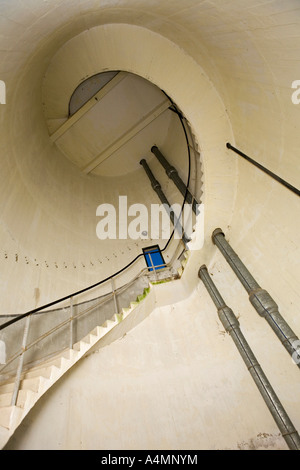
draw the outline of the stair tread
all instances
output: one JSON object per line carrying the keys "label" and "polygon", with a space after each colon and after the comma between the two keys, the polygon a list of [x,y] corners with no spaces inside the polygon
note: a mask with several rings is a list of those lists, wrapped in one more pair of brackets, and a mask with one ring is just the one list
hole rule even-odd
{"label": "stair tread", "polygon": [[15,412],[20,414],[24,411],[23,410],[21,407],[17,406],[13,406],[9,405],[11,406],[5,406],[0,408],[0,426],[5,428],[8,429],[10,428],[12,413]]}
{"label": "stair tread", "polygon": [[64,356],[68,354],[69,350],[69,348],[65,348],[65,349],[59,352],[55,353],[56,354],[46,359],[45,360],[41,359],[41,362],[37,363],[38,364],[33,365],[26,370],[24,370],[24,374],[28,371],[38,370],[41,369],[53,366],[53,365],[56,366],[56,363],[61,361]]}
{"label": "stair tread", "polygon": [[[26,400],[29,396],[30,394],[34,394],[37,393],[30,390],[20,390],[19,389],[16,406],[23,408],[25,404]],[[6,407],[11,405],[12,392],[6,392],[8,393],[4,393],[0,394],[0,408]]]}
{"label": "stair tread", "polygon": [[[42,379],[43,378],[39,375],[40,376],[29,378],[27,378],[21,379],[20,384],[20,390],[28,390],[37,391],[39,386]],[[11,381],[3,383],[0,384],[0,394],[5,393],[7,393],[14,390],[15,381],[11,379]]]}

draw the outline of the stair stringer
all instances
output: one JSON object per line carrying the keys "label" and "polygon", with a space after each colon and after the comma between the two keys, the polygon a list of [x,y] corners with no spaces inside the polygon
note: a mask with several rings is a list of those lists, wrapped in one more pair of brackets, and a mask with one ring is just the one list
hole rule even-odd
{"label": "stair stringer", "polygon": [[155,291],[151,282],[145,290],[143,295],[138,297],[136,301],[130,303],[129,308],[122,308],[122,312],[114,315],[101,326],[97,326],[86,336],[74,345],[72,349],[68,348],[42,363],[32,368],[25,371],[22,375],[22,379],[20,385],[20,389],[16,406],[9,405],[13,390],[14,382],[8,380],[4,382],[0,383],[0,449],[4,447],[26,416],[41,397],[69,370],[80,360],[90,354],[94,353],[100,349],[123,337],[128,332],[144,320],[155,309]]}

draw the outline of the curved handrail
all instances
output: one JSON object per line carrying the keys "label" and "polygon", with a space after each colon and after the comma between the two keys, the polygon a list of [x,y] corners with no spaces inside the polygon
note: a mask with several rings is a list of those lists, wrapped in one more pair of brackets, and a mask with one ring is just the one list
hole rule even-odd
{"label": "curved handrail", "polygon": [[[137,261],[141,257],[145,255],[141,253],[125,266],[113,274],[102,280],[94,284],[56,300],[41,306],[22,314],[20,314],[16,317],[0,325],[0,331],[17,322],[35,313],[39,312],[43,313],[47,313],[47,310],[44,312],[41,311],[60,303],[71,298],[79,295],[101,285],[117,276],[126,270]],[[188,175],[185,194],[182,205],[180,215],[172,232],[165,246],[161,250],[163,253],[166,250],[169,244],[175,233],[176,227],[179,222],[184,206],[188,193],[190,182],[191,159],[189,143],[187,133],[183,121],[183,116],[177,108],[175,104],[170,97],[168,97],[174,109],[173,110],[171,106],[169,109],[176,113],[179,118],[184,132],[187,145],[188,153]],[[183,237],[181,237],[182,242],[183,241]]]}
{"label": "curved handrail", "polygon": [[[91,300],[83,303],[90,303],[94,301],[92,300],[97,300],[97,303],[96,303],[70,318],[64,320],[59,324],[57,324],[41,336],[37,338],[30,343],[26,345],[26,350],[27,352],[33,347],[50,335],[72,321],[78,319],[86,314],[91,312],[96,309],[100,306],[113,298],[115,294],[120,295],[124,291],[138,279],[143,276],[147,273],[149,274],[149,268],[145,267],[132,279],[128,283],[118,288],[115,292],[109,292],[96,299]],[[0,369],[0,374],[13,362],[24,353],[24,349],[22,347],[14,353],[5,363]],[[172,266],[172,262],[159,266],[167,269]]]}

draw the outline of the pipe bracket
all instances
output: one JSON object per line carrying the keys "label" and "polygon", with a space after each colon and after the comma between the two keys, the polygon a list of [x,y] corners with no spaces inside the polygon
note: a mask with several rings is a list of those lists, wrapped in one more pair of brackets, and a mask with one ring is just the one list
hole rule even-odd
{"label": "pipe bracket", "polygon": [[229,333],[234,329],[239,328],[239,322],[232,310],[232,309],[225,305],[217,309],[218,313],[218,315],[226,331]]}

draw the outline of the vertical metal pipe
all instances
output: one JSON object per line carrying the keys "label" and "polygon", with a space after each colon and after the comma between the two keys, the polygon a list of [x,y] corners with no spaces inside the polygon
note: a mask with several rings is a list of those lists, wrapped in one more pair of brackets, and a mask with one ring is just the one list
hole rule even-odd
{"label": "vertical metal pipe", "polygon": [[[158,279],[157,274],[156,268],[154,264],[152,259],[151,252],[148,253],[152,269],[154,273],[156,281]],[[150,270],[147,271],[150,272]]]}
{"label": "vertical metal pipe", "polygon": [[212,238],[213,242],[221,252],[237,276],[248,293],[250,301],[260,316],[264,317],[282,343],[285,348],[292,357],[297,366],[300,368],[300,357],[297,348],[299,344],[299,340],[297,336],[292,330],[279,312],[278,306],[268,292],[260,287],[260,286],[242,262],[239,257],[234,251],[230,245],[226,240],[223,232],[219,227],[213,231]]}
{"label": "vertical metal pipe", "polygon": [[263,398],[277,425],[290,450],[300,450],[300,439],[299,435],[276,394],[258,362],[250,347],[241,331],[239,322],[232,310],[226,304],[211,278],[205,265],[200,267],[198,275],[203,282],[218,311],[218,315],[225,329],[231,336]]}
{"label": "vertical metal pipe", "polygon": [[140,163],[143,167],[151,183],[152,187],[157,194],[160,200],[164,206],[170,218],[172,223],[176,229],[182,237],[182,239],[185,244],[191,240],[185,234],[181,225],[179,221],[175,216],[174,212],[172,210],[169,202],[162,190],[159,182],[155,178],[145,159],[141,159]]}
{"label": "vertical metal pipe", "polygon": [[26,318],[23,336],[22,345],[22,352],[20,356],[19,361],[18,368],[16,374],[16,379],[15,381],[14,388],[11,401],[11,406],[15,406],[17,402],[18,392],[19,394],[20,383],[24,360],[24,355],[26,351],[27,340],[28,336],[31,317],[31,315],[30,315],[26,317]]}
{"label": "vertical metal pipe", "polygon": [[74,326],[73,322],[74,316],[74,301],[72,296],[70,299],[70,343],[69,345],[71,350],[73,348],[74,342]]}
{"label": "vertical metal pipe", "polygon": [[197,207],[197,201],[187,188],[183,181],[179,176],[177,171],[175,167],[170,165],[164,156],[160,151],[157,146],[152,146],[151,151],[157,158],[161,165],[165,168],[167,176],[172,180],[183,196],[186,195],[186,199],[187,203],[192,205],[193,211],[196,215],[198,214]]}

